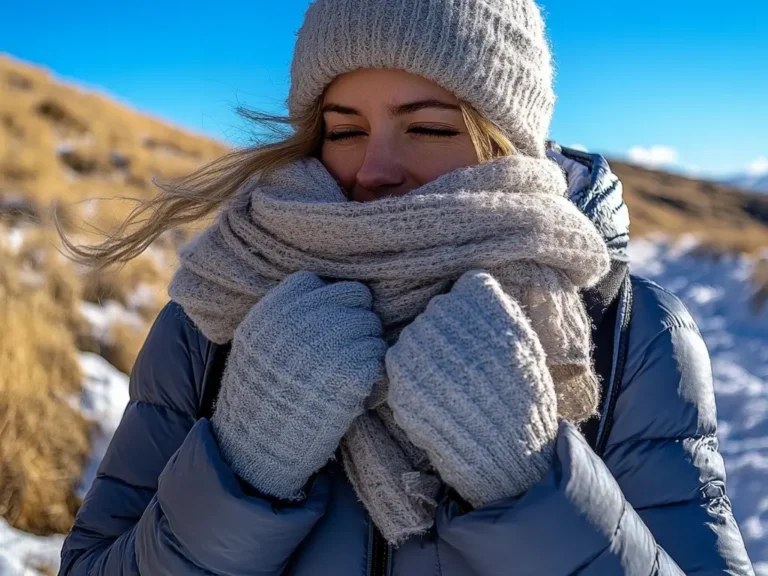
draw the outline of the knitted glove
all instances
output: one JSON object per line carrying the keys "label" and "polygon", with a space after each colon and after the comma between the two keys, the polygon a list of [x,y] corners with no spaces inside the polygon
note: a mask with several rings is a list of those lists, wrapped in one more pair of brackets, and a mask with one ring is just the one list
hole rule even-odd
{"label": "knitted glove", "polygon": [[368,288],[357,282],[340,282],[328,284],[312,273],[301,272],[289,276],[251,309],[235,332],[232,349],[223,377],[212,425],[223,457],[238,476],[262,493],[285,499],[297,499],[310,476],[329,460],[353,420],[363,412],[363,404],[374,383],[383,377],[386,347],[379,318],[371,309],[372,297]]}
{"label": "knitted glove", "polygon": [[475,507],[524,493],[545,475],[551,464],[558,424],[556,395],[541,344],[520,306],[505,294],[498,282],[485,272],[472,271],[463,275],[449,293],[433,298],[424,312],[403,330],[398,341],[387,353],[386,366],[390,382],[388,400],[398,424],[415,445],[425,450],[444,481]]}

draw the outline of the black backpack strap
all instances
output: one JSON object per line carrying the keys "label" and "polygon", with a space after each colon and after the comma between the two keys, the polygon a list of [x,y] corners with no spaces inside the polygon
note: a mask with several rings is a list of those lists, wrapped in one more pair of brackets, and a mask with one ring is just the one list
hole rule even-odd
{"label": "black backpack strap", "polygon": [[211,347],[203,378],[203,383],[198,414],[198,418],[203,418],[210,419],[213,414],[221,383],[222,378],[229,354],[231,350],[231,343],[221,344],[211,343]]}

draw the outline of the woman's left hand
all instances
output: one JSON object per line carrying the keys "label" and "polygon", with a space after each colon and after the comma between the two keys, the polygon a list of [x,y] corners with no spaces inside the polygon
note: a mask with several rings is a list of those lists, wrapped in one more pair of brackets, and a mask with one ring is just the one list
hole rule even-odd
{"label": "woman's left hand", "polygon": [[550,467],[558,424],[556,395],[541,344],[520,305],[505,294],[498,282],[486,272],[472,271],[463,275],[449,293],[433,298],[424,312],[403,330],[398,341],[387,353],[386,364],[390,385],[388,400],[397,422],[415,445],[425,450],[444,481],[475,507],[523,493],[542,478]]}

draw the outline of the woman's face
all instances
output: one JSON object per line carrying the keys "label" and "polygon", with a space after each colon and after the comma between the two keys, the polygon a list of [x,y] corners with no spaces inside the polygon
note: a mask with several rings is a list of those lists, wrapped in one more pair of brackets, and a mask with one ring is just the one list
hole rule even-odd
{"label": "woman's face", "polygon": [[458,168],[478,164],[478,159],[456,97],[430,80],[395,69],[362,69],[339,76],[327,89],[323,101],[324,137],[321,153],[321,161],[346,192],[350,200],[369,201],[385,197],[402,195]]}

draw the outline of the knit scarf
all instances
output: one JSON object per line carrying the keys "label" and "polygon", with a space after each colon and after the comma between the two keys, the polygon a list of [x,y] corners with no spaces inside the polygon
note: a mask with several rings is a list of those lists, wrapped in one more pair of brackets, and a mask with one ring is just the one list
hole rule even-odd
{"label": "knit scarf", "polygon": [[[335,180],[316,158],[303,159],[251,180],[220,215],[214,225],[180,251],[181,266],[171,282],[170,293],[209,340],[219,343],[230,341],[239,323],[254,304],[289,274],[304,270],[332,279],[361,281],[370,288],[389,343],[395,343],[400,330],[422,312],[431,298],[447,291],[462,273],[474,268],[489,271],[525,310],[541,342],[556,389],[559,416],[576,423],[596,413],[599,388],[590,360],[590,324],[577,289],[595,284],[609,268],[606,245],[592,223],[566,198],[566,181],[560,168],[550,160],[516,155],[453,171],[402,196],[365,203],[349,202]],[[376,525],[389,542],[398,543],[432,527],[441,484],[424,453],[414,446],[397,425],[386,402],[387,381],[376,384],[363,414],[357,419],[342,440],[340,448],[346,473]]]}

